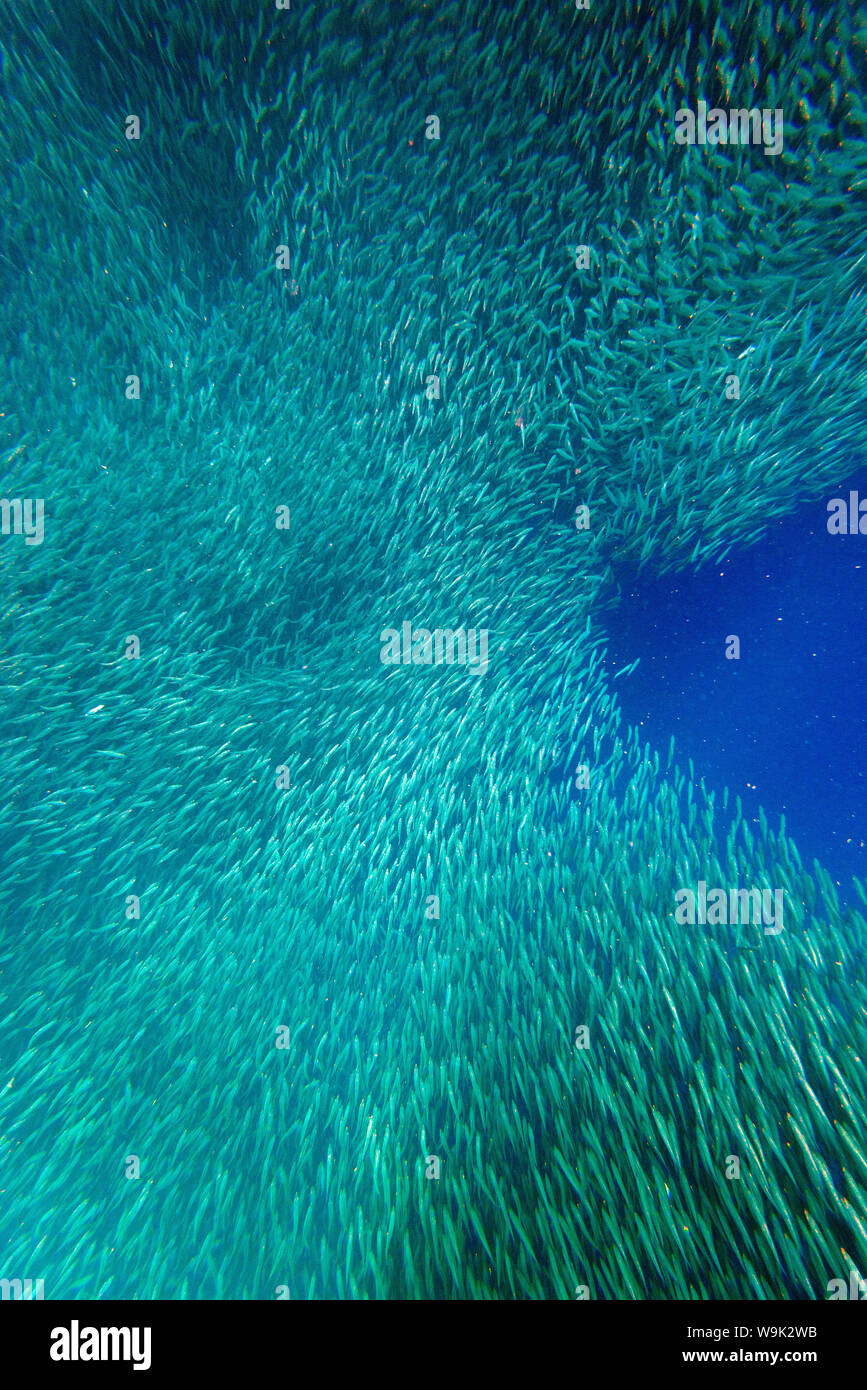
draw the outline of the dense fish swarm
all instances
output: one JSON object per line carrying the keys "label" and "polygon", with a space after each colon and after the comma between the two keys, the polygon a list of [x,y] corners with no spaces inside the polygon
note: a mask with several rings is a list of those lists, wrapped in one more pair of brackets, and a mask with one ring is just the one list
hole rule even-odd
{"label": "dense fish swarm", "polygon": [[[784,826],[757,825],[625,725],[603,663],[613,563],[628,560],[662,569],[722,556],[865,460],[866,31],[856,5],[590,3],[294,4],[288,12],[262,0],[83,0],[60,7],[6,0],[1,20],[4,210],[0,248],[3,497],[45,499],[45,541],[1,540],[4,872],[0,889],[0,1276],[45,1278],[45,1297],[174,1298],[575,1298],[824,1298],[829,1280],[867,1269],[864,917],[841,905],[825,871],[804,869]],[[785,931],[675,924],[675,890],[698,883],[785,890]],[[785,148],[677,146],[674,113],[697,102],[783,109]],[[382,665],[379,633],[402,625],[490,632],[490,667]]]}

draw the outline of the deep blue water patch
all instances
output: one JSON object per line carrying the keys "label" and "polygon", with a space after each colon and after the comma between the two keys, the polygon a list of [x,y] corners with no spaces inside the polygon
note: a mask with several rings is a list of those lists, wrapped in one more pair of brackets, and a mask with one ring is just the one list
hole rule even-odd
{"label": "deep blue water patch", "polygon": [[[727,787],[741,797],[747,821],[757,823],[760,804],[774,829],[781,814],[807,868],[815,856],[840,886],[842,898],[852,901],[851,875],[867,876],[867,815],[865,809],[867,754],[867,535],[829,535],[827,501],[856,491],[867,499],[867,472],[861,472],[785,519],[773,520],[760,543],[697,571],[662,575],[622,570],[617,575],[617,602],[606,618],[610,639],[607,668],[612,675],[640,657],[638,669],[615,684],[624,715],[660,753],[675,735],[677,761],[684,769],[689,756],[710,789]],[[740,661],[725,660],[725,638],[732,633],[741,637]]]}

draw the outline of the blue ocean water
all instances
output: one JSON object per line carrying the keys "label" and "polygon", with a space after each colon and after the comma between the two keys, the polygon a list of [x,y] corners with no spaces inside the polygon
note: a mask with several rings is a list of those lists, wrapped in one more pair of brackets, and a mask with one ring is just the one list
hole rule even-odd
{"label": "blue ocean water", "polygon": [[[781,814],[807,868],[815,857],[831,875],[844,899],[852,900],[852,875],[867,875],[867,721],[863,705],[867,678],[867,535],[829,535],[827,501],[854,491],[867,498],[867,472],[860,472],[786,518],[773,520],[761,542],[697,570],[660,575],[622,571],[617,575],[618,601],[607,620],[610,637],[608,668],[612,674],[641,657],[635,671],[615,684],[624,715],[653,747],[665,750],[673,733],[676,761],[684,768],[689,757],[710,790],[727,788],[741,797],[747,822],[756,822],[760,804],[775,830]],[[725,640],[732,633],[740,637],[741,660],[725,659]]]}

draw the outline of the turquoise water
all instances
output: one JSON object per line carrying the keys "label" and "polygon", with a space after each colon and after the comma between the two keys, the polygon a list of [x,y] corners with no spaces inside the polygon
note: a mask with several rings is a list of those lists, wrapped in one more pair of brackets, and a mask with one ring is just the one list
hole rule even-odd
{"label": "turquoise water", "polygon": [[[742,663],[771,674],[780,698],[805,677],[800,662],[774,654],[750,594],[758,559],[784,530],[791,577],[799,521],[864,464],[864,33],[852,8],[731,5],[334,5],[69,3],[62,10],[11,0],[1,17],[4,205],[0,255],[4,532],[0,544],[4,785],[0,825],[0,1278],[45,1279],[45,1298],[296,1299],[825,1299],[829,1282],[867,1268],[862,882],[834,858],[842,833],[861,824],[860,773],[848,773],[846,807],[816,793],[821,813],[781,830],[790,784],[758,773],[749,734],[722,707],[723,670],[706,666],[689,725],[650,679],[654,629],[624,634],[612,602],[624,575],[649,586],[724,567],[741,588]],[[675,113],[703,101],[783,112],[783,146],[677,144]],[[783,892],[785,926],[675,921],[675,893],[698,887]],[[810,757],[830,745],[833,710],[818,679],[803,688]],[[458,632],[488,633],[488,670],[462,660]],[[383,663],[383,632],[410,630],[409,661]],[[813,576],[802,568],[788,614],[804,623]]]}

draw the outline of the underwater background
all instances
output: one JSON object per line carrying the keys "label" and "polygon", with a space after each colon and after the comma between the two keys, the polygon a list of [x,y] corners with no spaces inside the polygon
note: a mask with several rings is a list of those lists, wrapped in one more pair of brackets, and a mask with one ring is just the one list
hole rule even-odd
{"label": "underwater background", "polygon": [[[867,106],[867,16],[850,3],[365,3],[6,1],[0,21],[0,454],[9,521],[0,542],[3,797],[0,809],[0,1278],[44,1279],[46,1299],[824,1299],[831,1280],[867,1275],[863,534],[828,535],[828,502],[867,484]],[[784,146],[677,144],[675,111],[698,104],[782,110]],[[675,894],[699,886],[782,891],[783,925],[678,922]],[[488,632],[488,666],[383,663],[383,633],[403,627]],[[42,543],[13,525],[11,499],[45,499]]]}

